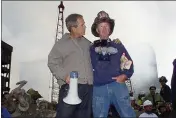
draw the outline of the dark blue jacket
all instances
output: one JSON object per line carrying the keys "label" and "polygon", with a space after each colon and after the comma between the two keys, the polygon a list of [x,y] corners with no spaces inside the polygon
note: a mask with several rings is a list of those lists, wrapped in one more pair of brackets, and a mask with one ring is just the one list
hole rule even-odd
{"label": "dark blue jacket", "polygon": [[174,110],[176,110],[176,58],[173,63],[173,73],[171,83],[172,99],[172,101]]}
{"label": "dark blue jacket", "polygon": [[110,57],[110,61],[101,61],[97,58],[99,58],[98,53],[95,52],[95,47],[93,44],[90,48],[91,61],[93,68],[93,72],[94,80],[93,84],[96,86],[107,84],[116,81],[112,79],[112,77],[116,77],[122,74],[124,74],[129,78],[133,75],[134,71],[133,68],[133,64],[132,64],[130,69],[128,70],[123,70],[123,72],[120,68],[120,58],[124,52],[129,61],[130,60],[132,61],[131,57],[130,56],[124,46],[121,42],[119,43],[114,42],[116,41],[110,41],[110,46],[116,48],[118,52],[115,54],[111,54]]}
{"label": "dark blue jacket", "polygon": [[7,109],[5,107],[1,107],[1,118],[11,118],[11,116]]}

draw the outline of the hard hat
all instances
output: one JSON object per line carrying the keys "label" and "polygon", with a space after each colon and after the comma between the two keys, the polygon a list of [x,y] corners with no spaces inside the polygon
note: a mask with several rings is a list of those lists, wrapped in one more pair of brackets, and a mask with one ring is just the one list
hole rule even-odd
{"label": "hard hat", "polygon": [[146,100],[143,104],[143,106],[148,106],[152,105],[152,102],[148,100]]}
{"label": "hard hat", "polygon": [[156,90],[156,86],[152,85],[153,86],[150,86],[149,90]]}

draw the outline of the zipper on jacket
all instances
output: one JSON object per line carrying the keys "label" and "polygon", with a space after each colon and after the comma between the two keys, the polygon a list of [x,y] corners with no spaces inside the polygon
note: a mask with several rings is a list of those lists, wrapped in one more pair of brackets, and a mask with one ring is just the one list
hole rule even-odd
{"label": "zipper on jacket", "polygon": [[[77,47],[78,47],[82,54],[83,59],[84,58],[84,51],[82,49],[76,41],[75,42],[76,38],[75,40],[73,38],[72,40]],[[86,79],[87,79],[86,76],[86,70],[85,63],[84,59],[83,60],[84,66],[85,78]],[[81,40],[82,40],[82,39],[81,38]],[[88,83],[88,80],[87,81]]]}

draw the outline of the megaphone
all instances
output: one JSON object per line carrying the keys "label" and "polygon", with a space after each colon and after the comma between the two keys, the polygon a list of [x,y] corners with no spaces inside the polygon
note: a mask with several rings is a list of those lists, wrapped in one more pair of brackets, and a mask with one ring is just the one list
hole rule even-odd
{"label": "megaphone", "polygon": [[80,104],[82,101],[79,97],[78,94],[78,82],[77,84],[78,78],[78,72],[74,71],[73,70],[70,74],[70,79],[69,90],[67,96],[62,100],[66,103],[72,105]]}

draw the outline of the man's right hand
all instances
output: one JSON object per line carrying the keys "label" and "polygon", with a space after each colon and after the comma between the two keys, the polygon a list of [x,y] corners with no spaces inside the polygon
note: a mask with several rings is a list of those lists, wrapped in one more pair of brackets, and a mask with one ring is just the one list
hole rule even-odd
{"label": "man's right hand", "polygon": [[65,79],[66,83],[69,84],[70,82],[70,76],[68,75]]}
{"label": "man's right hand", "polygon": [[111,78],[114,79],[118,82],[121,83],[125,83],[126,79],[127,81],[127,76],[124,74],[118,76],[116,77]]}

